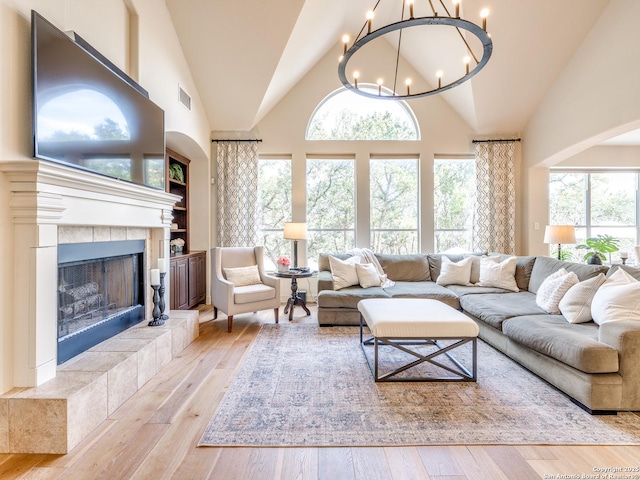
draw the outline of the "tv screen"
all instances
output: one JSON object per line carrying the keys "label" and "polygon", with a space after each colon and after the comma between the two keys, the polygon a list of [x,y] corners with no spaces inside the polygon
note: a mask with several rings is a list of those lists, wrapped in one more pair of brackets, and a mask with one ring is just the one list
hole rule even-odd
{"label": "tv screen", "polygon": [[119,179],[164,190],[165,174],[165,152],[164,111],[147,98],[144,91],[132,80],[117,69],[108,67],[109,62],[94,50],[80,39],[74,40],[59,30],[36,12],[32,10],[33,100],[34,157],[62,163]]}

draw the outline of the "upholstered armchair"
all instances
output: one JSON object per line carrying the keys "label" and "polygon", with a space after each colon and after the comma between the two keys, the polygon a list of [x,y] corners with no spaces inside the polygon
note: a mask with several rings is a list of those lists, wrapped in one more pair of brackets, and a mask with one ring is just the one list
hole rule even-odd
{"label": "upholstered armchair", "polygon": [[228,332],[232,331],[233,315],[252,312],[273,308],[275,315],[275,322],[278,323],[279,317],[280,295],[280,280],[266,274],[263,267],[263,246],[257,247],[216,247],[211,250],[211,270],[212,274],[211,291],[212,302],[214,309],[214,320],[216,319],[218,308],[228,315]]}

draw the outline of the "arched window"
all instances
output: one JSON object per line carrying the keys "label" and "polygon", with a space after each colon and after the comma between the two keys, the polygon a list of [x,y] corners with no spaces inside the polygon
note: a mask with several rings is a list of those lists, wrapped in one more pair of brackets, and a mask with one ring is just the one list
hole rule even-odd
{"label": "arched window", "polygon": [[[406,102],[398,100],[379,100],[361,96],[346,89],[342,88],[333,92],[328,96],[317,106],[310,119],[306,133],[306,140],[420,140],[418,124],[414,114]],[[359,88],[377,92],[378,86],[362,85]]]}

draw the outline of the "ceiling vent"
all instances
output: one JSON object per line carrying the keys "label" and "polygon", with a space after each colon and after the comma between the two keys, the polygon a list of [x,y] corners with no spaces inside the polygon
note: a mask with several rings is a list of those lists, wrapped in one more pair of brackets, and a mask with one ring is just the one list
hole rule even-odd
{"label": "ceiling vent", "polygon": [[179,102],[183,105],[189,110],[191,110],[191,98],[187,92],[179,85]]}

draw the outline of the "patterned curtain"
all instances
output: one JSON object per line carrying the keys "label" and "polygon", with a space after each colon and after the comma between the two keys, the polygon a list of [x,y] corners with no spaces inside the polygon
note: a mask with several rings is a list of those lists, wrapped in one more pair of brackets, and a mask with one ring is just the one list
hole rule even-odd
{"label": "patterned curtain", "polygon": [[217,219],[218,227],[217,240],[218,246],[253,246],[257,244],[259,223],[258,216],[258,148],[256,142],[242,142],[232,141],[217,143],[217,192],[218,212]]}
{"label": "patterned curtain", "polygon": [[476,166],[476,209],[474,217],[474,227],[473,238],[474,250],[498,252],[515,255],[515,180],[514,165],[515,141],[501,141],[499,142],[480,142],[475,144]]}

